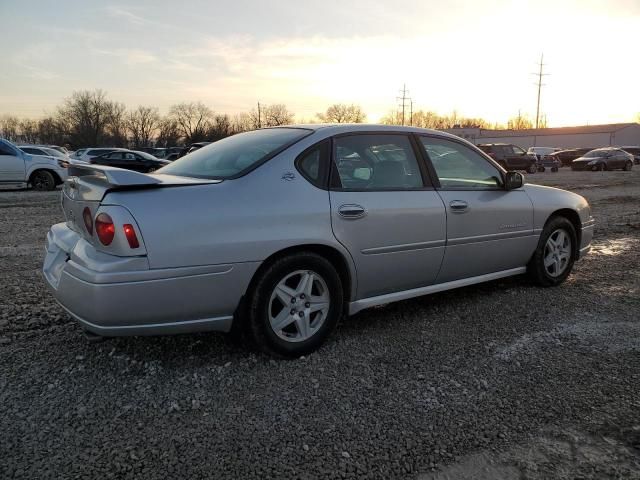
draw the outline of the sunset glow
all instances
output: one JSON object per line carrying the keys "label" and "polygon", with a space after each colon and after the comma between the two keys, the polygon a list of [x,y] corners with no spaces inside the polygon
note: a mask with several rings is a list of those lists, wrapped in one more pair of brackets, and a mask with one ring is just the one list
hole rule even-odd
{"label": "sunset glow", "polygon": [[[395,108],[398,91],[405,82],[415,103],[413,108],[476,117],[502,123],[519,112],[534,116],[536,97],[535,79],[536,63],[544,51],[546,72],[541,109],[550,126],[633,121],[640,110],[640,64],[636,50],[640,28],[640,4],[636,1],[534,1],[448,2],[416,1],[397,3],[346,0],[315,2],[247,2],[197,2],[188,7],[174,2],[136,2],[134,6],[78,1],[1,3],[0,13],[5,25],[0,50],[5,66],[0,72],[0,113],[41,118],[75,90],[100,88],[108,92],[109,96],[130,106],[155,104],[163,112],[176,102],[201,100],[216,111],[232,114],[252,109],[257,101],[286,104],[300,121],[310,120],[332,102],[358,103],[374,122]],[[46,16],[47,21],[35,20],[35,10]]]}

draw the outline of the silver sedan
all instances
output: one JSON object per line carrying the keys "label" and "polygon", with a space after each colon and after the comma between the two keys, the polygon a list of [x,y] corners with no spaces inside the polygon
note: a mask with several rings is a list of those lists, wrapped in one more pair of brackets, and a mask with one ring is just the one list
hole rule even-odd
{"label": "silver sedan", "polygon": [[264,351],[283,356],[300,356],[321,346],[342,316],[381,304],[525,273],[538,285],[555,286],[566,280],[575,261],[588,251],[595,227],[587,201],[579,195],[558,189],[524,184],[521,173],[507,172],[472,144],[442,132],[414,128],[364,125],[315,125],[264,129],[232,136],[200,149],[149,175],[115,168],[88,165],[72,167],[61,196],[66,222],[50,227],[43,270],[54,297],[87,331],[99,336],[148,335],[215,330],[240,332]]}

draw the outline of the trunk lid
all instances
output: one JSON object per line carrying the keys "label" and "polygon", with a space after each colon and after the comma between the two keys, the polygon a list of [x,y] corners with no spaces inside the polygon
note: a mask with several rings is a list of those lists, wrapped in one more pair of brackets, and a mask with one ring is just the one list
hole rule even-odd
{"label": "trunk lid", "polygon": [[84,165],[70,165],[69,170],[69,177],[64,183],[62,191],[62,207],[67,226],[81,235],[93,244],[95,237],[86,230],[83,216],[86,207],[93,222],[103,199],[111,191],[156,188],[167,188],[220,183],[222,180],[213,180],[199,179],[161,174],[148,174],[112,167],[88,164]]}

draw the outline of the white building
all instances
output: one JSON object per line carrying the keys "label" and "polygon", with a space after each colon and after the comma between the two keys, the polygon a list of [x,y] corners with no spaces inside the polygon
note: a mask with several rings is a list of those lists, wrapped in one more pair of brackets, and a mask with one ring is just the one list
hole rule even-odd
{"label": "white building", "polygon": [[445,130],[476,144],[487,143],[507,143],[514,144],[526,149],[532,146],[567,148],[581,147],[588,148],[594,148],[606,146],[640,146],[640,123],[621,123],[618,124],[593,125],[570,127],[517,130],[496,130],[476,128],[454,128]]}

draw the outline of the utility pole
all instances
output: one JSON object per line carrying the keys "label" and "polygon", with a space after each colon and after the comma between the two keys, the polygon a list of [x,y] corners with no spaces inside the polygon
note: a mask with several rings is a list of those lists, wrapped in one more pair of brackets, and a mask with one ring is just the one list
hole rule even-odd
{"label": "utility pole", "polygon": [[[409,92],[406,88],[406,84],[403,84],[403,89],[399,91],[402,96],[396,97],[396,101],[400,102],[399,106],[401,107],[402,111],[402,124],[404,127],[405,123],[405,113],[407,106],[408,106],[407,101],[412,101],[412,99],[411,98],[407,96]],[[411,115],[412,113],[412,106],[411,108]]]}
{"label": "utility pole", "polygon": [[259,100],[257,103],[258,122],[258,128],[261,128],[261,106]]}
{"label": "utility pole", "polygon": [[409,119],[410,126],[413,126],[413,101],[414,100],[410,99],[410,121]]}
{"label": "utility pole", "polygon": [[535,129],[539,128],[540,112],[541,87],[546,85],[542,83],[543,77],[550,74],[543,73],[544,62],[543,64],[543,54],[541,54],[538,73],[534,74],[538,76],[538,80],[536,84],[537,86],[537,103],[536,116]]}

